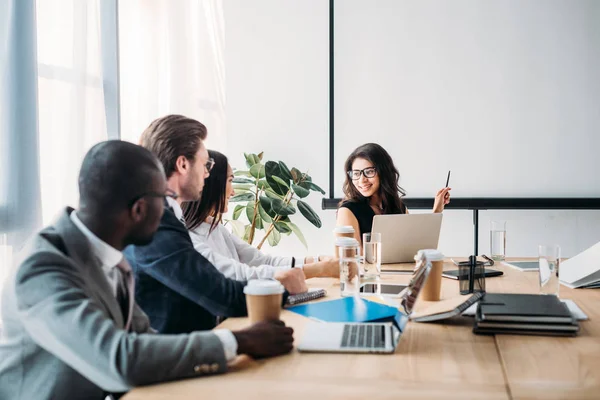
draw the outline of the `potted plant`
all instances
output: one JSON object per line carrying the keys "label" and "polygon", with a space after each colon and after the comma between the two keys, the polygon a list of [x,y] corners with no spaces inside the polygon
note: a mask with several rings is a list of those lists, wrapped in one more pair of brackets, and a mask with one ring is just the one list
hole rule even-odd
{"label": "potted plant", "polygon": [[[257,246],[259,250],[267,240],[270,246],[276,246],[281,241],[282,235],[290,235],[294,233],[307,249],[307,244],[304,236],[298,226],[291,221],[290,217],[299,210],[301,215],[319,229],[322,225],[320,217],[303,199],[310,195],[311,190],[325,194],[324,190],[312,182],[312,178],[307,173],[303,173],[296,168],[289,169],[283,161],[268,161],[263,165],[263,152],[256,154],[244,154],[248,170],[235,170],[234,175],[234,184],[235,194],[229,201],[237,204],[232,212],[232,219],[227,222],[232,224],[233,232],[249,244],[253,244],[257,236],[257,230],[265,232]],[[248,222],[240,220],[244,215]]]}

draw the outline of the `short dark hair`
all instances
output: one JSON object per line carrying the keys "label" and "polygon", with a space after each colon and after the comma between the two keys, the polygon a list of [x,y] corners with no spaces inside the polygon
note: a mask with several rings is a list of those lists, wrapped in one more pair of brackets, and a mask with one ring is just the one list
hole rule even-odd
{"label": "short dark hair", "polygon": [[80,199],[80,207],[109,216],[126,209],[135,197],[152,190],[157,174],[164,176],[160,162],[152,153],[140,146],[128,142],[117,140],[110,140],[95,145],[88,151],[83,160],[78,179]]}
{"label": "short dark hair", "polygon": [[182,203],[183,213],[187,228],[191,230],[196,228],[210,216],[214,217],[209,231],[212,232],[221,221],[223,212],[227,199],[226,187],[228,178],[227,174],[228,168],[228,158],[223,154],[213,150],[208,150],[209,155],[215,162],[213,169],[211,171],[209,178],[206,179],[200,200]]}
{"label": "short dark hair", "polygon": [[376,170],[380,180],[380,186],[379,191],[382,202],[383,214],[402,214],[406,213],[406,208],[400,197],[406,194],[404,190],[399,184],[400,175],[389,154],[381,145],[374,143],[367,143],[355,149],[346,160],[344,165],[345,179],[343,190],[345,197],[343,201],[353,201],[358,202],[367,200],[356,188],[353,183],[347,172],[352,170],[352,164],[356,158],[362,158],[372,163]]}
{"label": "short dark hair", "polygon": [[203,141],[207,136],[207,129],[203,124],[196,120],[180,115],[167,115],[153,121],[144,131],[141,136],[140,145],[152,152],[159,159],[163,166],[167,179],[176,171],[176,160],[182,155],[188,159],[193,161]]}

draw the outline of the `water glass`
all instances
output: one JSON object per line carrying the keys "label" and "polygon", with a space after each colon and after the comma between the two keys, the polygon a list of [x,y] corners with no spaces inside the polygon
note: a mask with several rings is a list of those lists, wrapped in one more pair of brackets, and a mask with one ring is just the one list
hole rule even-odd
{"label": "water glass", "polygon": [[363,233],[363,264],[364,276],[366,279],[371,278],[379,278],[381,274],[381,233]]}
{"label": "water glass", "polygon": [[490,228],[490,248],[491,258],[495,261],[504,261],[506,253],[506,221],[491,221]]}
{"label": "water glass", "polygon": [[539,274],[540,286],[540,294],[549,294],[559,296],[559,288],[560,284],[559,279],[560,249],[559,245],[540,245],[538,249]]}
{"label": "water glass", "polygon": [[360,280],[359,273],[360,251],[360,247],[358,241],[352,238],[337,238],[336,245],[339,250],[340,282],[340,293],[342,297],[349,297],[358,295]]}

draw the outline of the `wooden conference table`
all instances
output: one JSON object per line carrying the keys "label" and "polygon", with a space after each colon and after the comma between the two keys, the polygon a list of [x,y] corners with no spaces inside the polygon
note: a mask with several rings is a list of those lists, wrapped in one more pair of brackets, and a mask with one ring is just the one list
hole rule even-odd
{"label": "wooden conference table", "polygon": [[[438,323],[409,323],[394,355],[316,354],[298,353],[295,349],[291,354],[266,360],[255,361],[245,356],[239,357],[227,374],[198,378],[138,388],[127,394],[125,400],[183,399],[263,399],[267,398],[291,400],[338,399],[458,398],[463,399],[600,399],[600,290],[586,289],[573,290],[561,285],[560,298],[573,299],[588,316],[590,320],[580,322],[580,334],[574,338],[506,335],[484,336],[472,334],[473,319],[468,317],[459,317]],[[486,279],[487,292],[538,293],[538,272],[522,272],[506,266],[500,266],[506,275]],[[282,311],[282,320],[294,328],[296,341],[300,340],[307,319],[290,311]],[[310,287],[323,287],[328,289],[328,300],[339,297],[339,281],[329,278],[318,278],[308,281]],[[442,299],[458,295],[458,281],[443,278],[442,283]],[[247,318],[229,318],[220,327],[238,330],[248,325]],[[382,275],[382,281],[408,283],[411,275]],[[396,264],[393,268],[402,269],[413,268],[407,264]],[[454,265],[446,263],[445,269],[455,269]],[[420,300],[416,308],[426,304]]]}

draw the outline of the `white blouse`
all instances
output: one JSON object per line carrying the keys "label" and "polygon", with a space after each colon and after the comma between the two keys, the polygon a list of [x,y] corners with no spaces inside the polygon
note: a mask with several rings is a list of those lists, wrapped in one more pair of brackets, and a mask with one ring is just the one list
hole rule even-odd
{"label": "white blouse", "polygon": [[[272,278],[277,270],[291,269],[292,257],[280,257],[267,255],[231,233],[222,224],[218,224],[214,230],[209,235],[210,223],[204,222],[197,228],[189,231],[191,239],[196,250],[210,262],[225,276],[237,280],[266,279]],[[297,266],[301,266],[301,262],[296,261]]]}

